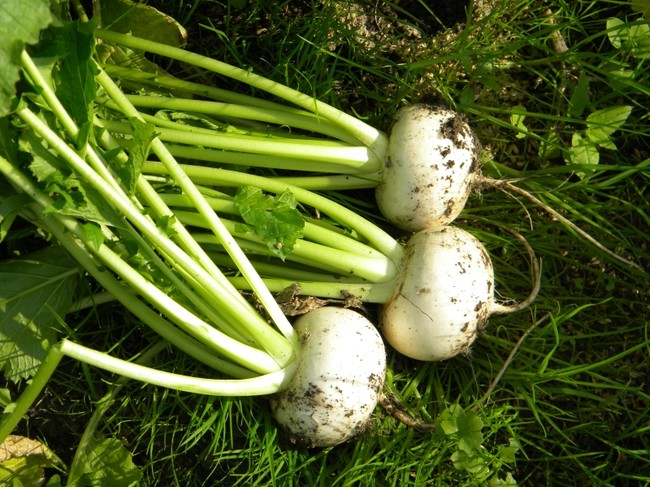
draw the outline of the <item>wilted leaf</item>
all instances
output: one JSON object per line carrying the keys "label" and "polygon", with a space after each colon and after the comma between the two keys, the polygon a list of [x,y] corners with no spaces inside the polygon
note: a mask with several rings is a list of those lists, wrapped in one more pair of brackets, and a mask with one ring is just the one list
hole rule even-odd
{"label": "wilted leaf", "polygon": [[38,441],[21,436],[9,435],[0,446],[0,485],[20,485],[34,487],[41,486],[45,482],[44,468],[56,467],[57,463],[55,455],[44,445]]}

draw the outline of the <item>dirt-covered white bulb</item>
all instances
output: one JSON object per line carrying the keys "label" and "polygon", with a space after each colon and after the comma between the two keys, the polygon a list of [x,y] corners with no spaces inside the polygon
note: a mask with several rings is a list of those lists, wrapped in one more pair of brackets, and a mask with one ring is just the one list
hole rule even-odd
{"label": "dirt-covered white bulb", "polygon": [[472,187],[472,176],[478,169],[478,157],[480,144],[463,116],[446,108],[423,104],[413,104],[400,109],[395,116],[389,137],[388,153],[383,172],[382,183],[376,190],[376,197],[380,211],[387,219],[400,228],[411,231],[441,227],[452,222],[463,209]]}
{"label": "dirt-covered white bulb", "polygon": [[381,332],[388,343],[399,352],[411,358],[427,361],[435,361],[447,359],[468,350],[491,313],[493,303],[494,279],[492,262],[487,251],[480,241],[464,230],[451,226],[440,229],[429,229],[414,234],[405,247],[406,257],[392,301],[382,306],[381,315]]}
{"label": "dirt-covered white bulb", "polygon": [[331,446],[344,442],[364,430],[376,406],[384,383],[386,368],[386,356],[384,344],[378,331],[364,316],[350,309],[331,307],[321,307],[301,316],[294,325],[301,341],[301,348],[298,359],[297,370],[288,387],[271,399],[271,408],[273,416],[292,442],[311,447],[322,447]]}

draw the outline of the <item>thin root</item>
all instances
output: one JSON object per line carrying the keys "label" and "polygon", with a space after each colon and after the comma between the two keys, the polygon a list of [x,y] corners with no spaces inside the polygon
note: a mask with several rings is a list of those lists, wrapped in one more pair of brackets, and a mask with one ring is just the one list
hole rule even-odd
{"label": "thin root", "polygon": [[515,236],[524,246],[528,254],[531,265],[531,273],[533,285],[531,291],[526,299],[516,304],[510,305],[493,304],[491,311],[494,314],[506,314],[520,311],[528,307],[536,299],[541,287],[541,260],[537,259],[533,249],[524,237],[518,232],[510,228],[506,228],[506,230]]}
{"label": "thin root", "polygon": [[425,423],[417,420],[410,415],[406,409],[392,393],[385,394],[381,393],[379,400],[379,405],[391,416],[395,418],[407,426],[412,428],[420,432],[430,432],[436,427],[431,423]]}
{"label": "thin root", "polygon": [[481,185],[496,188],[506,193],[515,193],[524,197],[538,206],[567,226],[574,230],[578,234],[597,248],[615,259],[640,271],[645,273],[645,270],[638,264],[617,254],[604,246],[594,238],[571,221],[527,191],[513,184],[509,181],[490,178],[481,176],[476,178],[476,182]]}
{"label": "thin root", "polygon": [[548,319],[550,315],[548,313],[532,324],[519,339],[513,348],[499,371],[485,393],[472,408],[474,412],[478,411],[482,405],[486,402],[494,390],[512,361],[518,350],[524,341],[534,329]]}

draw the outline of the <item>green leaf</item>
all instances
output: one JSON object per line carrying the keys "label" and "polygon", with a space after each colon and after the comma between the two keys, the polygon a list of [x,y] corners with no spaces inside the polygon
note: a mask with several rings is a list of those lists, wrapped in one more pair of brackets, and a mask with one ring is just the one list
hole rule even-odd
{"label": "green leaf", "polygon": [[650,58],[650,25],[647,23],[628,23],[616,18],[610,18],[607,22],[608,37],[613,46],[632,56],[642,59]]}
{"label": "green leaf", "polygon": [[100,226],[95,223],[90,222],[84,223],[81,227],[83,235],[87,244],[89,244],[92,249],[98,250],[100,246],[104,243],[104,235],[101,230]]}
{"label": "green leaf", "polygon": [[587,75],[581,71],[577,83],[569,101],[568,112],[569,116],[579,118],[581,117],[589,101],[589,83]]}
{"label": "green leaf", "polygon": [[80,454],[76,463],[71,470],[68,486],[84,486],[91,485],[95,487],[128,487],[138,484],[142,474],[132,461],[132,455],[118,439],[110,438],[101,440],[93,438],[80,447]]}
{"label": "green leaf", "polygon": [[506,475],[505,479],[501,479],[496,476],[491,479],[489,483],[489,487],[517,487],[517,482],[509,471]]}
{"label": "green leaf", "polygon": [[517,442],[513,438],[509,438],[509,446],[501,445],[498,449],[498,456],[503,462],[508,463],[514,463],[516,454],[520,448]]}
{"label": "green leaf", "polygon": [[[187,41],[187,32],[176,20],[150,6],[128,0],[102,0],[98,9],[102,28],[117,32],[134,35],[146,39],[181,48]],[[99,57],[105,61],[110,60],[111,64],[139,69],[145,72],[157,73],[162,71],[157,65],[150,61],[140,52],[114,45],[107,45],[103,43],[98,46]]]}
{"label": "green leaf", "polygon": [[632,106],[615,106],[595,111],[586,118],[587,128],[585,134],[591,142],[600,146],[611,149],[616,149],[609,136],[618,130],[625,122],[631,113]]}
{"label": "green leaf", "polygon": [[625,23],[621,20],[617,18],[609,18],[606,23],[607,34],[611,44],[616,48],[620,49],[622,47],[623,43],[627,36],[627,31]]}
{"label": "green leaf", "polygon": [[478,450],[481,446],[483,439],[482,430],[484,425],[481,419],[477,417],[475,413],[469,412],[461,411],[456,418],[458,441],[458,448],[466,453],[471,454]]}
{"label": "green leaf", "polygon": [[0,242],[2,242],[6,237],[10,229],[13,222],[18,215],[18,212],[27,204],[32,201],[26,194],[21,193],[19,194],[15,194],[5,197],[0,195]]}
{"label": "green leaf", "polygon": [[445,435],[449,436],[456,433],[458,430],[456,419],[459,413],[462,409],[459,405],[454,405],[443,410],[436,419],[436,423],[440,427],[435,429],[441,429]]}
{"label": "green leaf", "polygon": [[184,45],[188,39],[186,29],[173,18],[150,6],[128,0],[102,0],[99,12],[102,27],[117,32],[128,34],[177,47]]}
{"label": "green leaf", "polygon": [[148,156],[151,142],[156,135],[154,125],[135,118],[129,118],[129,122],[133,130],[132,138],[128,147],[128,159],[121,158],[119,153],[109,161],[111,165],[120,179],[125,190],[130,194],[134,194],[137,180],[141,173],[142,167]]}
{"label": "green leaf", "polygon": [[286,191],[279,195],[273,196],[264,194],[260,188],[248,186],[238,188],[234,202],[245,223],[251,226],[256,234],[263,240],[274,254],[283,259],[293,248],[297,240],[301,237],[304,224],[304,220],[296,208],[297,202],[290,192]]}
{"label": "green leaf", "polygon": [[20,66],[20,56],[26,44],[35,44],[39,38],[39,32],[53,21],[49,8],[49,0],[3,0],[0,4],[0,67],[0,117],[4,116],[10,112],[13,98],[15,94],[15,85],[19,78]]}
{"label": "green leaf", "polygon": [[9,389],[5,388],[0,388],[0,406],[6,407],[7,406],[12,403],[11,392]]}
{"label": "green leaf", "polygon": [[55,213],[113,226],[122,226],[122,217],[101,194],[84,181],[77,178],[63,162],[50,149],[46,149],[38,139],[32,134],[26,133],[19,143],[22,149],[31,153],[32,158],[29,169],[39,182],[44,183],[43,191],[53,199],[53,205],[46,209],[45,213]]}
{"label": "green leaf", "polygon": [[460,471],[465,471],[475,473],[487,468],[486,461],[481,455],[473,454],[468,454],[466,451],[458,450],[452,454],[451,459],[456,469]]}
{"label": "green leaf", "polygon": [[98,72],[93,56],[95,47],[95,41],[92,29],[95,25],[81,22],[71,22],[59,27],[48,29],[47,33],[47,40],[55,46],[56,53],[60,55],[60,59],[56,66],[53,77],[55,84],[57,96],[67,111],[80,128],[80,140],[76,141],[78,146],[83,146],[88,136],[93,114],[92,108],[96,93],[97,85],[95,78]]}
{"label": "green leaf", "polygon": [[597,165],[599,162],[599,154],[596,145],[587,139],[582,137],[578,133],[574,133],[572,139],[572,147],[568,149],[569,159],[567,164],[590,165]]}
{"label": "green leaf", "polygon": [[8,380],[16,381],[29,378],[35,373],[50,347],[56,340],[55,325],[58,317],[66,314],[71,301],[78,277],[78,269],[67,253],[58,247],[49,247],[22,258],[0,262],[0,366]]}
{"label": "green leaf", "polygon": [[524,121],[526,117],[526,108],[522,105],[517,105],[512,108],[512,112],[510,116],[510,123],[517,131],[516,138],[524,138],[528,132],[528,128],[525,126]]}

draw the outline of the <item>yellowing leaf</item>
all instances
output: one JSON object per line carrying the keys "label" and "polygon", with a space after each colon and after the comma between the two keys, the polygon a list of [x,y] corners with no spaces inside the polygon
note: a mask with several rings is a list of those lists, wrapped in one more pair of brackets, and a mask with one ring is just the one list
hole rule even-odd
{"label": "yellowing leaf", "polygon": [[44,445],[38,441],[21,436],[9,435],[0,446],[0,485],[20,485],[34,487],[41,486],[45,482],[44,468],[56,467],[57,463],[56,456]]}

